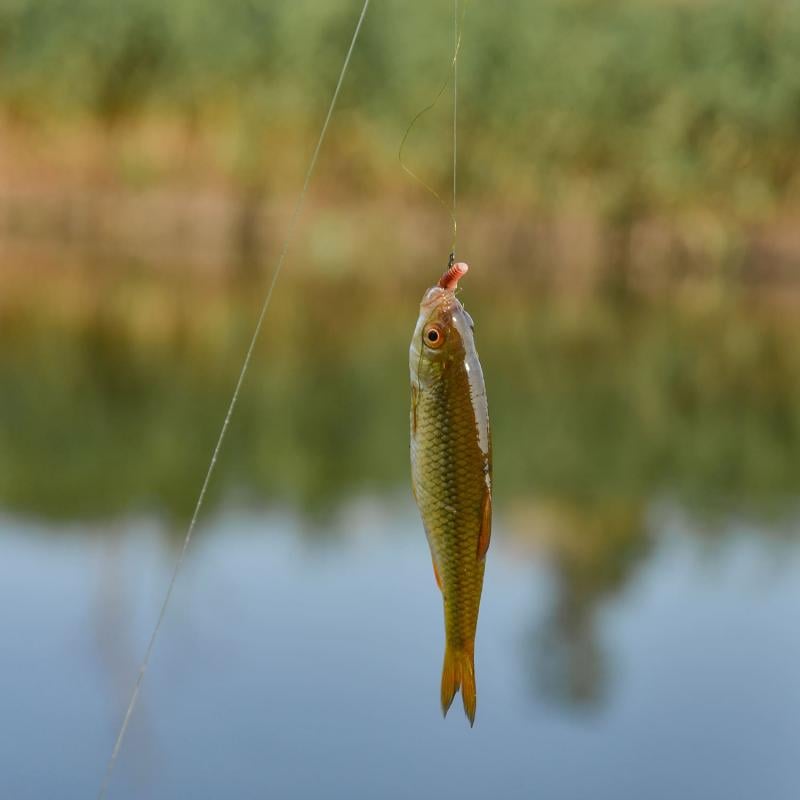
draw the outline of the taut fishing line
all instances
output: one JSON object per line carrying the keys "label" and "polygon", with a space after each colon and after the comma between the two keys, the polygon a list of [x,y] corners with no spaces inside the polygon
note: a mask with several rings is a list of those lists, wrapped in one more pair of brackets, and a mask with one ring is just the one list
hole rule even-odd
{"label": "taut fishing line", "polygon": [[154,628],[142,659],[127,708],[114,745],[98,795],[98,800],[105,800],[113,770],[132,716],[159,632],[161,627],[181,568],[193,534],[218,457],[250,363],[275,286],[296,230],[310,183],[349,64],[366,15],[370,0],[365,0],[348,49],[314,150],[309,163],[302,188],[295,205],[283,244],[244,359],[201,489]]}
{"label": "taut fishing line", "polygon": [[[458,56],[460,48],[459,4],[459,0],[454,0],[453,19],[454,36],[453,75],[453,111],[452,118],[453,128],[452,132],[453,142],[452,151],[453,157],[452,178],[453,182],[452,197],[452,212],[455,223],[457,207],[457,134],[458,104]],[[451,262],[455,260],[457,225],[454,230],[453,245],[451,249]]]}
{"label": "taut fishing line", "polygon": [[[451,264],[455,257],[457,233],[456,205],[457,193],[457,123],[458,101],[458,76],[457,65],[462,43],[462,35],[466,4],[466,0],[459,15],[459,0],[454,0],[454,11],[453,15],[454,35],[453,54],[448,73],[433,101],[415,115],[408,126],[401,140],[398,151],[398,158],[401,168],[431,194],[448,213],[451,219],[453,231],[450,259]],[[410,134],[418,121],[436,106],[450,84],[451,74],[453,83],[452,145],[453,165],[452,206],[448,206],[439,193],[407,165],[403,157],[404,149]]]}

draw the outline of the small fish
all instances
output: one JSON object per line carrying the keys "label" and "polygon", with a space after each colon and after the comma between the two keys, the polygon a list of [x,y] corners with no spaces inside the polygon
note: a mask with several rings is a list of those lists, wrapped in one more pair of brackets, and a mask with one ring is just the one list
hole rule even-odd
{"label": "small fish", "polygon": [[461,690],[464,708],[472,726],[476,709],[476,689],[474,669],[474,642],[484,575],[485,559],[491,536],[491,444],[487,401],[481,366],[474,345],[472,320],[454,294],[459,279],[468,271],[467,263],[454,263],[436,285],[425,293],[410,348],[412,488],[419,508],[431,552],[435,577],[443,597],[446,642],[441,688],[442,711],[445,716],[457,691]]}

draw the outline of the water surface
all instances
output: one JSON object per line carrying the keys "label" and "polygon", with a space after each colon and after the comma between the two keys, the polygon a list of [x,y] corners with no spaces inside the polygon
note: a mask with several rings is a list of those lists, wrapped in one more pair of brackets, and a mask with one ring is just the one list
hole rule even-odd
{"label": "water surface", "polygon": [[[681,514],[661,512],[653,523],[657,543],[647,562],[619,595],[596,611],[591,634],[607,663],[593,700],[568,702],[541,682],[543,631],[558,623],[552,574],[538,557],[519,554],[508,531],[499,531],[489,564],[476,654],[479,694],[477,726],[470,730],[457,705],[444,722],[437,705],[442,643],[440,605],[414,509],[399,502],[354,501],[334,522],[335,546],[310,538],[294,514],[228,510],[205,522],[185,567],[115,778],[112,797],[138,798],[450,796],[653,798],[793,798],[797,787],[800,636],[795,623],[800,599],[800,552],[795,545],[768,546],[745,526],[735,527],[728,543],[710,556]],[[92,797],[176,553],[153,520],[131,519],[108,535],[5,518],[1,533],[0,602],[5,610],[3,771],[6,797]]]}
{"label": "water surface", "polygon": [[[471,731],[457,703],[443,722],[438,701],[443,642],[441,609],[422,529],[408,492],[406,352],[420,287],[381,289],[344,278],[339,282],[287,282],[260,344],[114,776],[110,798],[501,797],[795,800],[800,782],[799,551],[800,351],[790,326],[728,305],[687,313],[649,307],[588,305],[559,310],[525,296],[467,293],[490,394],[495,446],[496,519],[476,646],[479,713]],[[183,308],[173,287],[151,295],[119,285],[94,310],[75,318],[9,314],[0,350],[0,601],[2,615],[0,794],[14,800],[95,797],[225,409],[250,329],[252,293],[197,297]]]}

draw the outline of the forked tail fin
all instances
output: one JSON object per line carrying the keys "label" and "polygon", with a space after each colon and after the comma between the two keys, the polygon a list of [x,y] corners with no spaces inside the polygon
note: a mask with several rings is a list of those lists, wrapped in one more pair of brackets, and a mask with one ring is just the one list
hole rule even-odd
{"label": "forked tail fin", "polygon": [[441,688],[441,701],[443,714],[446,716],[456,693],[460,689],[465,712],[470,722],[471,727],[474,723],[476,708],[476,687],[474,669],[474,652],[473,647],[457,649],[447,644],[445,652]]}

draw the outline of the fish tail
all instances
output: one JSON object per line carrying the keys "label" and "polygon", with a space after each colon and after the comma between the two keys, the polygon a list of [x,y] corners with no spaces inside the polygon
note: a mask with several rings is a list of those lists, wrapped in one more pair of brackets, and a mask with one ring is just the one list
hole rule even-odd
{"label": "fish tail", "polygon": [[472,646],[459,648],[446,644],[441,687],[441,700],[443,715],[447,714],[456,693],[460,689],[465,712],[470,722],[471,727],[474,723],[476,708],[476,686],[474,670],[474,651]]}

